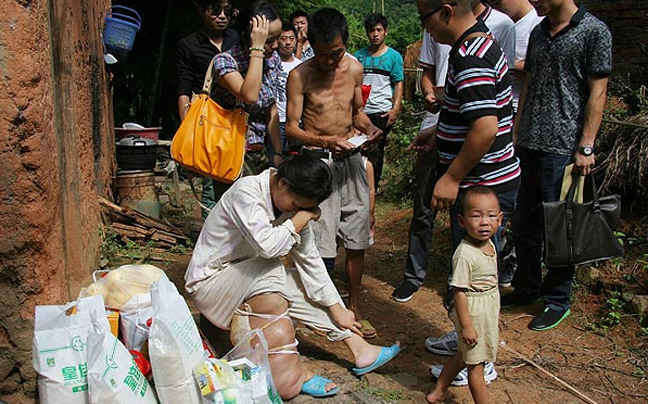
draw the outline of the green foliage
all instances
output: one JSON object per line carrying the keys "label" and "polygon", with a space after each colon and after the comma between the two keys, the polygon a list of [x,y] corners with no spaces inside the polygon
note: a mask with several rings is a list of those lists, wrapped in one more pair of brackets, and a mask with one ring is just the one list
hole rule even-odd
{"label": "green foliage", "polygon": [[622,318],[622,314],[624,310],[625,306],[625,302],[621,298],[620,292],[613,292],[610,297],[606,300],[606,304],[603,308],[603,313],[599,322],[600,326],[605,329],[608,328],[613,327],[621,323]]}
{"label": "green foliage", "polygon": [[403,54],[407,46],[420,38],[421,32],[415,0],[409,0],[400,1],[390,0],[384,1],[384,12],[380,1],[354,0],[325,0],[320,2],[320,7],[325,6],[333,7],[339,10],[347,17],[350,34],[347,46],[350,53],[369,45],[364,28],[364,21],[367,15],[376,12],[384,14],[388,21],[388,35],[385,41],[388,45]]}
{"label": "green foliage", "polygon": [[615,94],[623,102],[622,106],[616,103],[612,103],[612,108],[608,105],[606,113],[607,112],[616,117],[623,117],[627,115],[634,115],[643,112],[648,111],[648,88],[644,85],[642,85],[638,88],[633,88],[626,82],[622,80],[615,80],[611,86],[611,93]]}
{"label": "green foliage", "polygon": [[412,200],[415,186],[414,179],[415,174],[414,169],[416,157],[416,153],[412,152],[407,152],[406,149],[418,132],[423,115],[423,106],[420,100],[412,102],[403,101],[403,106],[393,127],[388,137],[388,141],[385,153],[385,163],[382,182],[381,189],[386,198],[395,202],[400,202]]}

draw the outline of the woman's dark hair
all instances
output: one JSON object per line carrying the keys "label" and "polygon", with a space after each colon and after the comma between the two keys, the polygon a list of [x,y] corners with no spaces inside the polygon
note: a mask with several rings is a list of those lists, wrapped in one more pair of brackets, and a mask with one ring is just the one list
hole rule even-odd
{"label": "woman's dark hair", "polygon": [[309,18],[307,13],[305,11],[301,10],[295,10],[289,15],[288,20],[291,24],[293,23],[293,19],[297,17],[306,17],[307,23],[309,19]]}
{"label": "woman's dark hair", "polygon": [[310,43],[314,43],[329,44],[335,41],[336,37],[341,37],[344,44],[346,45],[349,34],[347,21],[344,15],[336,9],[330,8],[323,8],[316,11],[310,16],[307,36]]}
{"label": "woman's dark hair", "polygon": [[245,6],[238,16],[238,29],[243,47],[247,48],[250,41],[251,25],[250,23],[253,17],[257,15],[266,17],[268,21],[273,21],[279,18],[279,15],[273,5],[266,1],[260,0],[262,1],[257,1]]}
{"label": "woman's dark hair", "polygon": [[377,25],[380,24],[383,26],[384,30],[388,30],[388,22],[385,16],[379,13],[372,13],[367,16],[364,24],[365,28],[365,32],[369,32],[372,29]]}
{"label": "woman's dark hair", "polygon": [[297,155],[285,160],[277,169],[276,181],[283,179],[291,192],[300,197],[314,200],[320,203],[329,197],[332,191],[332,177],[329,167],[321,160],[315,157]]}

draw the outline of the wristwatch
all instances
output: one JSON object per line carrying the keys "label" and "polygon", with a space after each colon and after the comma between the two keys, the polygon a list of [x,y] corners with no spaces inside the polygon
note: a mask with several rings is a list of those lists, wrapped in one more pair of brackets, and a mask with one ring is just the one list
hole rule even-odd
{"label": "wristwatch", "polygon": [[591,145],[586,145],[580,146],[580,145],[576,147],[576,150],[581,154],[585,156],[589,156],[593,154],[594,152],[594,147]]}

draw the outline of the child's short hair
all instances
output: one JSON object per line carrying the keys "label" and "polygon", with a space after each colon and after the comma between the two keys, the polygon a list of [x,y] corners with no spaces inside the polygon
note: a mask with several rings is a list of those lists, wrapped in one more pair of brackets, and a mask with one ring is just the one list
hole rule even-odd
{"label": "child's short hair", "polygon": [[473,195],[493,195],[497,201],[499,209],[500,205],[498,196],[496,192],[492,188],[488,187],[480,186],[472,187],[463,190],[459,195],[458,202],[460,209],[460,214],[464,215],[467,207],[468,201]]}

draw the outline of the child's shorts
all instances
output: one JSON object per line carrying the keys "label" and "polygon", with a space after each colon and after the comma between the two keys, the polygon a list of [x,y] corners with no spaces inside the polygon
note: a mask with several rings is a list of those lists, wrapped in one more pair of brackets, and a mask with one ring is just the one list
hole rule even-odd
{"label": "child's shorts", "polygon": [[473,346],[468,345],[463,342],[461,337],[462,333],[462,328],[456,313],[456,308],[453,307],[449,315],[455,326],[459,337],[458,346],[461,353],[463,361],[468,365],[474,365],[482,363],[486,361],[495,363],[498,344],[498,321],[500,305],[500,299],[498,287],[494,287],[488,291],[478,292],[466,292],[468,303],[468,308],[470,315],[472,324],[478,336],[478,343]]}

